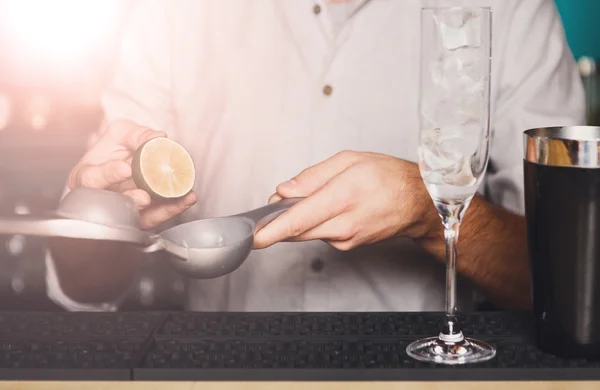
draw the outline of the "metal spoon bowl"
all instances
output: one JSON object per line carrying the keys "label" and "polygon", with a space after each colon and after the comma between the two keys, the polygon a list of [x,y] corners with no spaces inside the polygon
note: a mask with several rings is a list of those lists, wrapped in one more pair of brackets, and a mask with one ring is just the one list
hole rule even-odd
{"label": "metal spoon bowl", "polygon": [[[239,217],[227,217],[193,221],[176,226],[161,233],[159,237],[155,236],[157,241],[156,245],[170,253],[169,260],[171,266],[179,272],[189,277],[200,279],[213,278],[227,274],[237,269],[247,258],[252,248],[254,231],[252,221]],[[145,252],[153,251],[155,246],[144,248]]]}
{"label": "metal spoon bowl", "polygon": [[254,240],[254,233],[269,223],[302,199],[294,198],[280,201],[246,213],[227,217],[198,220],[178,225],[152,237],[155,243],[143,249],[146,253],[162,249],[173,255],[170,259],[171,266],[186,276],[199,279],[215,278],[229,273],[241,266],[251,251]]}

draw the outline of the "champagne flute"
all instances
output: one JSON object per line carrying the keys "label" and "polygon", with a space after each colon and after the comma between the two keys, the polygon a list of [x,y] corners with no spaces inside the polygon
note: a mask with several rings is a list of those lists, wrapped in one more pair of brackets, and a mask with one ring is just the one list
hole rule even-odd
{"label": "champagne flute", "polygon": [[446,311],[444,327],[438,336],[416,341],[407,346],[407,354],[417,360],[451,365],[482,362],[493,358],[497,351],[487,343],[464,337],[456,315],[456,279],[457,243],[461,221],[482,180],[488,163],[490,134],[489,113],[491,54],[491,9],[484,7],[439,7],[421,9],[421,68],[420,105],[419,169],[424,182],[443,223],[446,243]]}

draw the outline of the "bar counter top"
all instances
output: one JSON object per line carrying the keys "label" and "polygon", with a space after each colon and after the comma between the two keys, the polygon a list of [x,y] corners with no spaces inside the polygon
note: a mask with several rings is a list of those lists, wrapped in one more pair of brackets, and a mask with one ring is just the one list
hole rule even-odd
{"label": "bar counter top", "polygon": [[496,358],[486,363],[452,367],[418,362],[407,356],[404,350],[407,344],[416,339],[437,334],[443,317],[442,313],[203,313],[179,312],[77,313],[28,313],[0,312],[0,389],[150,389],[157,388],[180,389],[280,389],[357,389],[462,389],[600,389],[600,361],[568,360],[543,353],[531,343],[531,327],[527,316],[503,312],[472,313],[461,315],[466,335],[477,337],[494,345],[498,351]]}

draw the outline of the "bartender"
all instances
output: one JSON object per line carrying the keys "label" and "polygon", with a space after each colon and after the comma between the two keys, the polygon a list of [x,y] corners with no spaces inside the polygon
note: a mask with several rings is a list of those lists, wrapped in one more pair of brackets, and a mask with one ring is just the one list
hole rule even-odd
{"label": "bartender", "polygon": [[[88,151],[69,175],[68,188],[85,187],[119,191],[133,198],[140,210],[143,229],[155,229],[165,223],[233,214],[262,206],[277,188],[277,197],[311,196],[255,237],[257,248],[236,272],[213,280],[188,280],[186,309],[202,311],[443,311],[445,278],[441,224],[415,165],[418,133],[420,2],[372,0],[323,1],[279,0],[247,1],[149,0],[138,2],[128,23],[114,80],[103,98],[105,125],[91,138]],[[522,130],[533,127],[582,124],[585,118],[584,95],[574,60],[566,44],[562,25],[552,0],[487,0],[480,3],[494,8],[492,102],[493,134],[490,167],[482,186],[487,197],[476,196],[467,213],[459,242],[460,258],[457,270],[466,281],[459,283],[459,309],[470,310],[474,288],[481,291],[503,308],[529,307],[529,281],[523,216],[522,159]],[[67,239],[53,239],[46,257],[48,296],[68,310],[116,310],[131,286],[141,261],[141,253],[125,244]],[[194,191],[178,201],[158,203],[132,184],[130,162],[133,151],[144,142],[158,136],[169,136],[183,145],[195,159],[197,175]]]}

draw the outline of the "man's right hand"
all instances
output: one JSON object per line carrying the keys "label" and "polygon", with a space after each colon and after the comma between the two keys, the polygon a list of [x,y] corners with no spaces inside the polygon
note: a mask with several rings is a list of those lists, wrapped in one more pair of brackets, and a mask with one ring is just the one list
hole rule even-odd
{"label": "man's right hand", "polygon": [[193,191],[181,199],[160,202],[152,201],[149,194],[145,191],[136,187],[132,179],[131,162],[135,151],[145,142],[158,137],[166,137],[165,133],[137,125],[129,121],[119,121],[108,126],[99,138],[70,173],[68,183],[70,189],[80,187],[109,190],[119,192],[130,197],[140,210],[140,228],[145,229],[152,229],[184,211],[196,202],[196,197]]}
{"label": "man's right hand", "polygon": [[[181,199],[163,202],[152,201],[148,193],[136,187],[132,179],[131,164],[133,154],[144,142],[157,137],[166,137],[165,133],[140,126],[128,121],[119,121],[106,128],[90,146],[88,151],[71,172],[68,179],[68,185],[70,189],[81,187],[115,191],[131,197],[140,210],[140,228],[145,229],[152,229],[182,212],[195,203],[196,199],[195,194],[191,192]],[[120,297],[131,285],[142,258],[142,253],[135,247],[129,244],[97,240],[87,240],[60,238],[50,239],[50,251],[62,291],[70,298],[81,303],[91,303],[110,302]]]}

